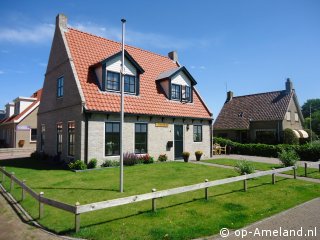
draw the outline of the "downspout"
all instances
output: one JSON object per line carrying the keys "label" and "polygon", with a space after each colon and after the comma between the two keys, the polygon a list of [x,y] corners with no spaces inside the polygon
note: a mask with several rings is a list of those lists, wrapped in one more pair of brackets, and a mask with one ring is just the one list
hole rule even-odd
{"label": "downspout", "polygon": [[84,151],[84,160],[87,165],[88,161],[88,122],[89,114],[84,111],[85,121],[85,140],[84,138],[85,142],[84,147],[85,148]]}

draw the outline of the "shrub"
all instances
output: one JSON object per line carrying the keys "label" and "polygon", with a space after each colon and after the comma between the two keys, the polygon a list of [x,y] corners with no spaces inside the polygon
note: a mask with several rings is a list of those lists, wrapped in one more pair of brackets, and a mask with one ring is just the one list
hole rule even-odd
{"label": "shrub", "polygon": [[123,164],[126,166],[132,166],[140,162],[139,159],[139,158],[136,154],[127,152],[128,153],[124,153],[123,160]]}
{"label": "shrub", "polygon": [[235,166],[235,170],[242,175],[246,174],[250,174],[254,172],[255,170],[253,163],[245,160],[240,160],[242,161],[238,161]]}
{"label": "shrub", "polygon": [[162,162],[167,161],[168,158],[166,154],[160,154],[158,158],[158,161]]}
{"label": "shrub", "polygon": [[190,154],[190,152],[182,152],[182,155],[185,162],[188,162]]}
{"label": "shrub", "polygon": [[320,144],[317,140],[316,142],[300,145],[296,150],[297,154],[299,155],[302,160],[309,161],[318,161],[320,158]]}
{"label": "shrub", "polygon": [[286,144],[299,144],[299,139],[294,133],[292,129],[286,128],[283,132],[283,143]]}
{"label": "shrub", "polygon": [[91,159],[87,165],[87,168],[90,169],[96,168],[97,164],[97,159],[93,158],[94,159]]}
{"label": "shrub", "polygon": [[195,152],[196,160],[199,161],[200,161],[201,157],[203,154],[203,152],[199,150]]}
{"label": "shrub", "polygon": [[50,159],[50,156],[47,154],[43,152],[39,152],[35,151],[30,154],[30,158],[31,158],[35,160],[46,160]]}
{"label": "shrub", "polygon": [[120,162],[115,160],[105,160],[101,165],[101,167],[115,167],[120,165]]}
{"label": "shrub", "polygon": [[142,156],[139,158],[139,159],[141,163],[145,164],[149,164],[154,162],[154,158],[149,155],[150,154],[146,154]]}
{"label": "shrub", "polygon": [[297,154],[294,150],[282,150],[279,154],[279,160],[281,161],[282,165],[286,167],[290,166],[294,166],[296,163],[296,162],[300,160],[298,155]]}
{"label": "shrub", "polygon": [[69,168],[73,170],[83,170],[87,169],[87,167],[85,163],[81,160],[77,160],[74,162],[70,162],[68,165]]}

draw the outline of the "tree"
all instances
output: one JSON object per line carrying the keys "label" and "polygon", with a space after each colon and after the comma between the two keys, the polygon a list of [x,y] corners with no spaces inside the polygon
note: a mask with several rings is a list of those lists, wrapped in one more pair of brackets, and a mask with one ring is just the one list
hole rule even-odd
{"label": "tree", "polygon": [[304,117],[305,118],[310,117],[310,104],[311,106],[311,114],[315,112],[320,111],[320,99],[308,99],[307,102],[304,103],[301,108],[302,113]]}
{"label": "tree", "polygon": [[317,111],[313,113],[312,112],[311,119],[311,127],[314,132],[318,135],[320,134],[320,110],[318,111]]}

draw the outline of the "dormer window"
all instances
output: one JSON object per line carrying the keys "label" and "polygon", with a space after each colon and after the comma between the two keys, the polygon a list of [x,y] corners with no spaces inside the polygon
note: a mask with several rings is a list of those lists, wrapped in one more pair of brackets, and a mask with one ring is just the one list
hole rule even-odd
{"label": "dormer window", "polygon": [[106,84],[106,90],[119,91],[120,91],[120,74],[115,72],[108,71],[107,74],[107,80],[105,86]]}
{"label": "dormer window", "polygon": [[180,100],[181,98],[181,86],[176,84],[172,84],[171,90],[172,88],[171,95],[171,99],[176,100]]}
{"label": "dormer window", "polygon": [[124,92],[130,93],[134,93],[136,92],[135,88],[136,90],[136,85],[135,76],[127,75],[125,75],[124,80]]}
{"label": "dormer window", "polygon": [[[115,91],[120,91],[120,81],[121,83],[120,77],[120,73],[109,71],[107,71],[107,75],[106,84],[105,83],[106,89],[104,90]],[[135,82],[136,77],[131,75],[125,75],[124,80],[124,92],[129,93],[133,93],[133,95],[136,91],[136,80]]]}
{"label": "dormer window", "polygon": [[[102,91],[120,92],[121,88],[121,73],[122,65],[121,52],[119,52],[96,64],[93,67],[100,87]],[[139,89],[140,89],[139,85],[140,75],[144,73],[144,71],[142,68],[133,58],[127,51],[125,51],[124,78],[124,92],[130,94],[135,95],[139,95]]]}
{"label": "dormer window", "polygon": [[187,102],[191,102],[191,87],[187,86],[182,86],[182,100],[183,100]]}
{"label": "dormer window", "polygon": [[197,84],[195,80],[187,70],[185,67],[178,67],[161,73],[156,80],[162,88],[169,100],[172,100],[184,102],[191,102],[193,101],[192,92],[193,86]]}

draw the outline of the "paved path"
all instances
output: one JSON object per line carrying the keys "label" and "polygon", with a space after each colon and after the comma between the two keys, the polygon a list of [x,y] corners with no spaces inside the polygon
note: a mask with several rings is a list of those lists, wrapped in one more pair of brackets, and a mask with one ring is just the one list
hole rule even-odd
{"label": "paved path", "polygon": [[20,205],[5,192],[0,187],[0,240],[46,240],[50,240],[75,239],[63,236],[58,236],[33,225],[31,218],[20,206]]}
{"label": "paved path", "polygon": [[[320,239],[320,198],[317,198],[310,201],[275,215],[252,224],[246,227],[236,231],[230,231],[228,237],[221,237],[220,234],[211,237],[201,238],[201,240],[220,240],[224,239],[231,240],[265,240],[274,239],[279,240],[286,239],[313,240]],[[284,236],[286,230],[291,230],[291,236]],[[276,236],[270,232],[266,232],[269,230],[274,231],[278,231],[278,236]],[[244,236],[236,236],[242,233]],[[294,232],[297,236],[292,236]],[[279,236],[281,230],[282,236]],[[228,231],[224,231],[225,234]]]}
{"label": "paved path", "polygon": [[[213,155],[211,159],[217,159],[226,158],[238,160],[246,160],[256,162],[266,163],[279,164],[280,162],[278,158],[274,158],[255,156],[239,155],[233,154],[229,154],[231,155]],[[304,162],[309,163],[314,165],[307,166],[313,168],[318,168],[320,163],[318,164],[314,164],[316,162],[307,161],[299,161],[298,164],[300,166],[304,166]]]}
{"label": "paved path", "polygon": [[[234,169],[234,167],[233,166],[229,166],[223,165],[212,163],[201,161],[190,161],[191,163],[204,165],[218,167],[228,169]],[[297,176],[297,180],[298,179],[310,182],[319,183],[320,183],[320,179],[311,178],[305,177]],[[281,177],[288,178],[294,178],[294,176],[292,175],[280,173],[277,173],[276,175]],[[256,172],[259,172],[259,170],[256,170]]]}

